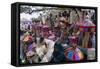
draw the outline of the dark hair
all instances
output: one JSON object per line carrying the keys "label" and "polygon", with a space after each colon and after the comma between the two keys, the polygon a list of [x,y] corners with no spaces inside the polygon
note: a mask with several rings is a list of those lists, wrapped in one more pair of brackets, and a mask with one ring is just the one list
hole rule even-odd
{"label": "dark hair", "polygon": [[86,15],[88,15],[88,12],[86,12]]}
{"label": "dark hair", "polygon": [[54,16],[57,18],[57,15]]}
{"label": "dark hair", "polygon": [[65,10],[62,14],[63,17],[66,17],[66,12]]}
{"label": "dark hair", "polygon": [[51,18],[52,17],[52,13],[50,13]]}
{"label": "dark hair", "polygon": [[59,15],[60,18],[62,16],[60,11],[58,15]]}
{"label": "dark hair", "polygon": [[44,40],[44,38],[42,37],[40,37],[40,41],[38,42],[42,43]]}

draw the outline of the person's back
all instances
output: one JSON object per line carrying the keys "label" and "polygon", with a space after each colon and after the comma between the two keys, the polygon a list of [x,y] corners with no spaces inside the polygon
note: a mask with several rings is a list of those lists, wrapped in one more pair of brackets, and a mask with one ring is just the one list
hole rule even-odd
{"label": "person's back", "polygon": [[65,62],[66,60],[66,58],[64,54],[64,49],[60,43],[55,43],[54,48],[53,57],[51,61],[52,62]]}

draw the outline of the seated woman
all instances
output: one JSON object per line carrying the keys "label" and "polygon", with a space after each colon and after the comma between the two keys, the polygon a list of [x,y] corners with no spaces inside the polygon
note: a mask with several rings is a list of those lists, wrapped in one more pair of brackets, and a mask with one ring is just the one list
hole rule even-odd
{"label": "seated woman", "polygon": [[36,52],[39,57],[39,62],[41,63],[46,62],[50,62],[50,60],[51,60],[54,49],[54,43],[55,45],[54,41],[41,37],[40,37],[37,42],[38,44],[37,49],[36,47]]}
{"label": "seated woman", "polygon": [[33,43],[28,46],[28,51],[26,53],[27,59],[29,63],[37,63],[50,62],[51,58],[52,58],[52,54],[54,50],[54,41],[47,39],[46,39],[42,37],[37,37],[36,39],[36,43],[33,42]]}
{"label": "seated woman", "polygon": [[[41,62],[44,56],[47,52],[47,46],[45,42],[44,43],[44,38],[40,38],[40,40],[38,37],[38,41],[39,40],[36,48],[36,52],[38,56],[39,61],[37,62]],[[47,60],[46,59],[46,61],[47,61]]]}

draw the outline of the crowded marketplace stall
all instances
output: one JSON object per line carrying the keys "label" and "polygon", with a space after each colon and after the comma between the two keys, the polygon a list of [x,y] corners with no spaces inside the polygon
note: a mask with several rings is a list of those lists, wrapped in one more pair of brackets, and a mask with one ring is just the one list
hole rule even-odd
{"label": "crowded marketplace stall", "polygon": [[[32,64],[33,63],[56,63],[74,61],[79,61],[90,60],[94,60],[95,58],[95,42],[96,38],[95,27],[96,26],[95,21],[95,10],[91,9],[72,8],[67,8],[49,7],[29,6],[21,6],[20,15],[20,60],[22,64],[28,63]],[[91,55],[92,53],[92,57]]]}

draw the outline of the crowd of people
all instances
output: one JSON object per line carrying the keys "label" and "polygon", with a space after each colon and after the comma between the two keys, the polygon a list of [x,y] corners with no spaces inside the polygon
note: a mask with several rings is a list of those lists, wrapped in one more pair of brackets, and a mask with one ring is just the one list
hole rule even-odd
{"label": "crowd of people", "polygon": [[90,60],[94,60],[95,58],[95,56],[89,57],[88,50],[92,48],[93,51],[95,48],[95,44],[96,36],[95,29],[96,25],[95,20],[95,11],[91,9],[83,9],[71,8],[70,10],[68,9],[67,11],[65,10],[58,12],[55,14],[51,12],[51,13],[45,16],[42,14],[41,13],[39,19],[33,20],[22,19],[20,22],[20,59],[22,64],[28,63],[32,64],[33,63],[48,63],[46,62],[53,63],[58,63],[70,61],[79,61]]}

